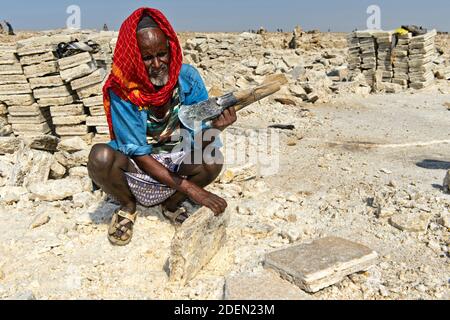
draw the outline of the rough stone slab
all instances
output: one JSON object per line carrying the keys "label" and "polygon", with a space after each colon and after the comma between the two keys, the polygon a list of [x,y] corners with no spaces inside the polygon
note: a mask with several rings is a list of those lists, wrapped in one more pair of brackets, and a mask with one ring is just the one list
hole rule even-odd
{"label": "rough stone slab", "polygon": [[16,53],[17,51],[17,44],[15,43],[0,43],[0,52],[7,53]]}
{"label": "rough stone slab", "polygon": [[24,74],[24,72],[21,65],[18,63],[14,64],[0,65],[0,75],[17,75]]}
{"label": "rough stone slab", "polygon": [[102,104],[101,106],[97,106],[89,107],[89,111],[92,116],[105,116],[105,112],[104,107]]}
{"label": "rough stone slab", "polygon": [[9,84],[24,84],[28,83],[27,78],[22,74],[18,75],[10,75],[6,77],[0,77],[0,85]]}
{"label": "rough stone slab", "polygon": [[26,139],[25,140],[31,149],[54,152],[57,150],[57,145],[58,147],[59,140],[57,137],[50,135],[41,135],[32,138]]}
{"label": "rough stone slab", "polygon": [[0,137],[0,155],[11,154],[15,153],[20,147],[23,143],[21,139],[14,137]]}
{"label": "rough stone slab", "polygon": [[54,87],[63,86],[64,84],[60,75],[54,75],[50,76],[33,78],[28,79],[31,88],[33,89],[47,87]]}
{"label": "rough stone slab", "polygon": [[424,233],[426,232],[431,219],[431,214],[427,212],[407,212],[409,213],[404,213],[392,216],[389,221],[391,225],[402,231],[417,232]]}
{"label": "rough stone slab", "polygon": [[109,127],[107,126],[96,126],[96,130],[98,134],[101,134],[108,135],[109,138]]}
{"label": "rough stone slab", "polygon": [[417,90],[429,87],[431,85],[434,83],[434,80],[430,80],[430,81],[414,83],[410,83],[410,87]]}
{"label": "rough stone slab", "polygon": [[10,52],[1,52],[0,50],[0,65],[4,65],[20,63],[19,62],[17,58],[14,53]]}
{"label": "rough stone slab", "polygon": [[244,273],[229,277],[225,281],[224,300],[311,300],[310,296],[296,286],[281,278],[273,272],[267,270],[258,274]]}
{"label": "rough stone slab", "polygon": [[26,65],[23,69],[24,74],[29,78],[34,78],[54,73],[57,73],[58,70],[56,61],[47,61],[49,62],[44,62],[39,64],[27,66]]}
{"label": "rough stone slab", "polygon": [[50,98],[42,98],[38,100],[38,104],[42,107],[51,106],[61,106],[68,105],[72,104],[77,101],[78,98],[74,95],[71,95],[66,97]]}
{"label": "rough stone slab", "polygon": [[9,105],[16,105],[14,106],[20,105],[25,106],[29,106],[35,103],[34,95],[30,94],[26,94],[24,95],[0,95],[0,101],[2,101]]}
{"label": "rough stone slab", "polygon": [[86,125],[84,124],[82,125],[67,125],[56,126],[55,130],[57,135],[64,136],[77,136],[84,135],[88,133],[88,129]]}
{"label": "rough stone slab", "polygon": [[83,104],[88,107],[101,106],[103,107],[103,96],[101,95],[96,96],[90,97],[83,99]]}
{"label": "rough stone slab", "polygon": [[91,85],[81,89],[77,90],[77,92],[78,96],[82,99],[88,98],[92,96],[94,96],[101,95],[102,93],[103,83],[99,83],[97,84]]}
{"label": "rough stone slab", "polygon": [[378,254],[367,247],[357,243],[340,238],[334,237],[326,237],[307,244],[303,244],[290,247],[267,254],[265,261],[265,267],[272,269],[279,273],[281,277],[293,283],[302,289],[308,292],[316,292],[324,288],[340,282],[344,277],[353,273],[366,270],[376,262]]}
{"label": "rough stone slab", "polygon": [[76,35],[72,34],[53,34],[49,35],[47,34],[45,35],[41,35],[21,40],[17,41],[17,46],[20,50],[20,48],[36,46],[46,46],[52,48],[53,45],[56,45],[62,42],[69,42],[75,40]]}
{"label": "rough stone slab", "polygon": [[212,211],[207,208],[203,207],[196,212],[183,223],[177,230],[172,242],[169,260],[170,270],[170,281],[178,281],[184,284],[195,277],[200,270],[207,264],[224,244],[226,237],[226,230],[230,217],[230,213],[227,209],[224,214],[216,217]]}
{"label": "rough stone slab", "polygon": [[83,115],[84,113],[84,109],[83,104],[70,104],[72,105],[56,106],[52,106],[51,105],[50,110],[52,117],[72,116],[76,116]]}
{"label": "rough stone slab", "polygon": [[72,68],[60,71],[61,78],[66,82],[69,82],[81,77],[89,75],[97,69],[95,62],[91,62],[89,63],[85,63]]}
{"label": "rough stone slab", "polygon": [[34,97],[38,99],[47,98],[54,98],[71,96],[72,92],[68,86],[64,85],[63,86],[51,88],[42,88],[33,90]]}
{"label": "rough stone slab", "polygon": [[60,164],[69,169],[74,167],[85,166],[87,165],[89,155],[90,151],[89,149],[85,149],[87,150],[82,150],[71,154],[67,152],[61,151],[54,154],[55,156],[55,160],[59,162]]}
{"label": "rough stone slab", "polygon": [[86,125],[89,126],[106,126],[108,125],[107,121],[106,116],[92,116],[86,118]]}
{"label": "rough stone slab", "polygon": [[53,52],[49,51],[50,52],[46,52],[39,54],[23,56],[20,58],[20,62],[22,66],[26,66],[35,64],[39,64],[43,62],[50,61],[55,61],[56,57],[54,56]]}
{"label": "rough stone slab", "polygon": [[28,186],[28,190],[31,192],[30,197],[31,199],[39,201],[54,201],[63,200],[83,191],[81,180],[77,178],[66,178],[59,180],[49,180],[45,183],[33,184]]}
{"label": "rough stone slab", "polygon": [[36,117],[49,112],[45,110],[47,109],[41,109],[37,103],[34,104],[30,106],[11,106],[8,108],[9,114],[10,116],[17,117]]}
{"label": "rough stone slab", "polygon": [[54,48],[53,47],[49,47],[45,45],[30,45],[19,48],[17,51],[17,54],[22,58],[23,56],[34,55],[38,55],[53,51]]}
{"label": "rough stone slab", "polygon": [[58,150],[61,151],[65,151],[71,153],[83,150],[88,149],[88,146],[84,140],[78,136],[66,139],[61,140],[61,141],[58,146]]}
{"label": "rough stone slab", "polygon": [[13,125],[13,129],[15,124],[36,124],[38,125],[47,121],[47,119],[44,115],[40,114],[33,116],[22,116],[20,117],[8,116],[8,122]]}
{"label": "rough stone slab", "polygon": [[25,84],[10,84],[0,85],[0,95],[8,95],[27,94],[31,94],[32,92],[29,84],[27,83]]}
{"label": "rough stone slab", "polygon": [[31,184],[41,184],[47,181],[49,176],[51,163],[53,162],[53,154],[44,151],[32,150],[29,147],[21,146],[16,155],[15,163],[8,177],[7,186],[22,186],[26,187]]}
{"label": "rough stone slab", "polygon": [[86,121],[86,115],[81,115],[77,116],[71,116],[53,117],[52,120],[53,124],[56,125],[75,125],[80,124]]}
{"label": "rough stone slab", "polygon": [[102,68],[95,70],[92,74],[91,74],[85,77],[74,80],[71,82],[71,86],[73,90],[76,90],[88,87],[102,82],[104,79],[106,75],[106,70]]}
{"label": "rough stone slab", "polygon": [[28,124],[11,124],[14,131],[14,133],[20,132],[21,133],[27,132],[40,133],[47,133],[51,130],[46,122],[43,123],[38,124],[34,124],[32,127]]}
{"label": "rough stone slab", "polygon": [[410,43],[414,43],[425,42],[430,39],[431,39],[437,35],[437,31],[434,29],[430,31],[423,35],[419,36],[412,37],[410,40]]}
{"label": "rough stone slab", "polygon": [[85,64],[93,61],[93,59],[90,53],[88,52],[84,52],[75,55],[63,58],[58,60],[58,63],[60,70],[65,70],[73,68],[83,64]]}
{"label": "rough stone slab", "polygon": [[16,130],[15,129],[14,134],[21,138],[25,139],[43,135],[51,134],[51,130],[49,128],[48,130],[36,131],[22,131]]}

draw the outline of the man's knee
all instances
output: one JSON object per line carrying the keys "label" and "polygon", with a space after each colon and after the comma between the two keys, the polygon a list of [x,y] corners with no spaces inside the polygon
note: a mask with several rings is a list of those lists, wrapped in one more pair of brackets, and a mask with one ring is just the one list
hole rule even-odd
{"label": "man's knee", "polygon": [[223,159],[224,159],[223,155],[219,149],[215,150],[214,155],[206,161],[203,165],[204,170],[208,171],[208,175],[214,179],[219,175],[222,170],[223,166]]}
{"label": "man's knee", "polygon": [[106,144],[97,144],[92,147],[88,160],[88,170],[90,174],[101,174],[109,170],[112,166],[115,160],[115,150]]}
{"label": "man's knee", "polygon": [[222,171],[223,165],[222,163],[215,163],[211,164],[204,164],[203,167],[203,171],[204,169],[210,179],[213,180],[218,177],[221,171]]}

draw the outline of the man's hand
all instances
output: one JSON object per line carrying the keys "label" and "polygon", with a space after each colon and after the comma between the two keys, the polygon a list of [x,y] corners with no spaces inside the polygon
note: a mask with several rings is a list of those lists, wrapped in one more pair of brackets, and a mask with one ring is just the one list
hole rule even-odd
{"label": "man's hand", "polygon": [[201,205],[207,207],[213,211],[216,216],[222,214],[225,210],[227,206],[227,202],[220,197],[199,187],[192,183],[192,187],[190,189],[188,195],[192,200]]}
{"label": "man's hand", "polygon": [[212,121],[212,127],[221,131],[225,129],[229,126],[236,122],[237,118],[235,109],[234,107],[230,107],[223,111],[223,112],[219,117]]}

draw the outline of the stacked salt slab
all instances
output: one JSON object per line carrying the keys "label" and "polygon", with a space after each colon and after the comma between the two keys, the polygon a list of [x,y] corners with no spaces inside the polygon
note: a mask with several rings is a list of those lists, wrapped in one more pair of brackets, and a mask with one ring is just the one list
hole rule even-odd
{"label": "stacked salt slab", "polygon": [[385,31],[373,33],[377,43],[377,70],[381,72],[382,82],[386,82],[388,83],[392,82],[393,75],[392,54],[391,48],[392,44],[392,38],[393,32]]}
{"label": "stacked salt slab", "polygon": [[92,56],[89,52],[83,52],[67,57],[58,60],[59,71],[62,79],[65,84],[70,90],[73,99],[68,99],[67,101],[63,101],[58,105],[51,107],[51,112],[53,123],[55,127],[56,134],[63,139],[70,137],[79,136],[84,138],[88,133],[88,129],[86,123],[86,117],[87,117],[83,103],[80,100],[80,93],[84,95],[84,85],[87,76],[95,77],[94,73],[97,69],[96,63]]}
{"label": "stacked salt slab", "polygon": [[374,86],[375,77],[377,66],[377,53],[376,42],[371,31],[356,31],[355,33],[359,40],[361,53],[362,62],[361,67],[363,73],[369,86]]}
{"label": "stacked salt slab", "polygon": [[348,67],[352,72],[359,71],[361,68],[361,51],[360,46],[359,39],[356,35],[356,33],[352,32],[354,33],[350,33],[347,39],[348,44],[349,48],[348,55]]}
{"label": "stacked salt slab", "polygon": [[409,49],[409,45],[412,34],[408,33],[403,35],[397,35],[397,43],[392,53],[393,61],[393,76],[392,83],[400,85],[404,88],[407,88],[409,84]]}
{"label": "stacked salt slab", "polygon": [[[45,36],[34,37],[18,42],[18,53],[20,61],[36,102],[31,106],[25,110],[18,107],[17,113],[20,109],[24,116],[34,117],[36,126],[31,126],[29,121],[27,129],[36,131],[36,134],[46,134],[51,133],[54,129],[52,122],[50,111],[51,106],[62,103],[69,103],[74,100],[73,94],[68,86],[64,84],[59,74],[57,59],[54,53],[59,42],[68,42],[72,40],[71,35],[43,35]],[[11,106],[9,114],[13,114],[13,109]]]}
{"label": "stacked salt slab", "polygon": [[83,99],[84,105],[89,108],[90,115],[87,119],[86,122],[90,130],[95,131],[95,136],[92,143],[104,143],[110,141],[109,131],[105,113],[103,103],[103,95],[97,95],[95,96]]}
{"label": "stacked salt slab", "polygon": [[17,86],[28,84],[24,75],[21,67],[16,56],[16,44],[0,44],[0,136],[7,136],[13,133],[12,128],[7,119],[8,111],[8,103],[14,102],[17,98],[14,89]]}
{"label": "stacked salt slab", "polygon": [[410,87],[416,89],[421,89],[429,86],[434,82],[433,61],[436,57],[435,40],[437,33],[435,29],[423,35],[410,38],[409,47],[409,73]]}
{"label": "stacked salt slab", "polygon": [[101,135],[107,134],[107,121],[104,113],[103,104],[103,100],[102,89],[108,71],[104,68],[97,68],[94,72],[81,78],[76,79],[71,82],[71,86],[73,90],[76,90],[78,96],[81,100],[84,106],[89,109],[87,113],[88,115],[85,120],[88,131],[96,133],[98,136],[96,141],[101,140]]}
{"label": "stacked salt slab", "polygon": [[13,133],[20,136],[35,136],[50,133],[50,127],[48,123],[48,110],[42,109],[38,106],[32,94],[32,90],[22,67],[17,56],[22,51],[15,44],[8,47],[3,46],[1,51],[3,52],[3,63],[0,67],[1,80],[0,91],[0,101],[7,105],[8,121],[11,125]]}
{"label": "stacked salt slab", "polygon": [[92,40],[100,46],[98,52],[94,53],[93,56],[98,66],[103,68],[110,72],[112,64],[112,54],[114,49],[111,46],[112,40],[117,38],[117,32],[109,31],[102,31],[99,33],[93,34],[88,37],[88,40]]}

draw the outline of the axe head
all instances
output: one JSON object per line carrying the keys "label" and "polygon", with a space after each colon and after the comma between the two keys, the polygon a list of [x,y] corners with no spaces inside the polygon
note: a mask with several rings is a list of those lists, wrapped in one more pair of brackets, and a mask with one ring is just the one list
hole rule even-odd
{"label": "axe head", "polygon": [[221,115],[224,109],[233,105],[237,102],[235,98],[231,92],[221,97],[215,98],[211,98],[205,101],[192,105],[182,105],[178,112],[178,116],[182,124],[187,128],[193,130],[197,127],[201,126],[201,124],[213,119]]}

